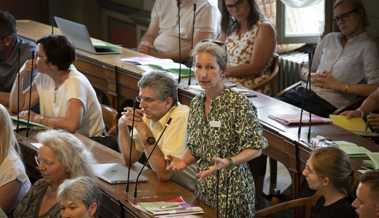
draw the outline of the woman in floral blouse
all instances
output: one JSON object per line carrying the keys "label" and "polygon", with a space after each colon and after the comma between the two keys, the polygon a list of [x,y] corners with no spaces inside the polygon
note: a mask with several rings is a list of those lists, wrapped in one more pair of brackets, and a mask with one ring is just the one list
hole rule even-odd
{"label": "woman in floral blouse", "polygon": [[255,108],[246,97],[225,88],[223,80],[227,60],[226,49],[215,42],[200,42],[195,48],[193,54],[196,77],[200,85],[204,90],[204,94],[194,98],[191,104],[188,125],[188,150],[182,159],[170,157],[171,163],[168,167],[173,170],[181,170],[196,162],[198,182],[196,186],[195,194],[208,205],[218,209],[219,217],[255,217],[255,195],[253,177],[246,162],[261,155],[261,149],[267,145],[267,141],[262,135],[262,129],[257,118]]}

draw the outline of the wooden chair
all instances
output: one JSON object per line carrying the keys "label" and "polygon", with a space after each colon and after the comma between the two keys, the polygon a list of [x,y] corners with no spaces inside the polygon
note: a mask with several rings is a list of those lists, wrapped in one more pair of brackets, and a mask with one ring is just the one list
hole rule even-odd
{"label": "wooden chair", "polygon": [[117,135],[116,134],[117,124],[117,116],[118,114],[116,110],[115,109],[103,104],[101,105],[103,117],[106,128],[108,135],[113,136]]}
{"label": "wooden chair", "polygon": [[270,67],[271,74],[269,75],[265,78],[252,87],[253,90],[262,90],[264,91],[266,86],[269,86],[272,93],[272,94],[277,92],[276,91],[278,86],[277,82],[278,83],[279,65],[279,55],[275,53],[273,57],[272,65]]}
{"label": "wooden chair", "polygon": [[320,196],[317,192],[315,194],[309,197],[306,197],[292,200],[284,202],[265,208],[256,212],[256,218],[269,218],[278,213],[286,211],[290,209],[300,208],[304,209],[304,218],[310,218],[311,216],[311,210],[312,208],[316,203]]}

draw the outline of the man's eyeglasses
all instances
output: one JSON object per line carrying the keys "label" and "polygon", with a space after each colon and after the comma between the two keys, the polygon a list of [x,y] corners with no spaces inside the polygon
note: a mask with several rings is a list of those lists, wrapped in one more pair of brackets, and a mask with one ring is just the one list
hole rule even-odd
{"label": "man's eyeglasses", "polygon": [[357,9],[353,9],[353,10],[346,12],[340,15],[336,16],[333,18],[334,22],[338,22],[342,20],[347,18],[352,15],[352,14],[357,12]]}
{"label": "man's eyeglasses", "polygon": [[141,96],[136,96],[136,101],[140,103],[140,102],[144,101],[145,102],[150,103],[154,101],[159,100],[158,98],[149,97]]}

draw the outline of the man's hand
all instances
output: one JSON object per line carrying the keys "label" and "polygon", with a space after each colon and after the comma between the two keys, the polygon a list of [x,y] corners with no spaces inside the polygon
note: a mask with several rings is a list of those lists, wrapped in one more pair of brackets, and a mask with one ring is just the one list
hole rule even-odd
{"label": "man's hand", "polygon": [[154,47],[150,42],[146,41],[142,41],[139,45],[137,49],[138,52],[146,54],[150,54],[151,50],[155,49],[154,48]]}
{"label": "man's hand", "polygon": [[362,112],[358,110],[347,110],[349,111],[345,111],[341,113],[341,115],[346,116],[348,119],[356,117],[360,117],[362,116]]}
{"label": "man's hand", "polygon": [[375,113],[370,113],[367,117],[367,122],[371,129],[375,131],[378,131],[379,129],[379,114]]}
{"label": "man's hand", "polygon": [[[143,113],[141,109],[133,109],[132,107],[126,107],[125,109],[124,107],[124,112],[122,112],[122,115],[119,120],[118,123],[119,128],[125,128],[128,126],[132,126],[133,120],[133,112],[134,114],[134,124],[142,123],[143,122],[142,117],[143,119]],[[134,113],[133,111],[134,110]]]}
{"label": "man's hand", "polygon": [[180,171],[186,168],[187,167],[187,163],[182,159],[175,157],[171,155],[167,155],[167,157],[166,157],[169,162],[169,163],[166,168],[167,170],[176,171]]}

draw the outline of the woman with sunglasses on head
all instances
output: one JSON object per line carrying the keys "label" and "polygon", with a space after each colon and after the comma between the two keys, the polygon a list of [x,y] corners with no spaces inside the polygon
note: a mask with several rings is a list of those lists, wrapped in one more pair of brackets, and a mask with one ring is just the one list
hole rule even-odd
{"label": "woman with sunglasses on head", "polygon": [[360,97],[370,95],[379,85],[379,53],[377,44],[368,35],[366,31],[366,27],[368,23],[364,6],[361,0],[336,0],[334,4],[334,20],[339,32],[333,32],[325,35],[317,47],[314,54],[311,70],[312,91],[307,91],[302,85],[285,93],[280,99],[294,105],[316,114],[320,116],[327,117],[337,109],[345,107],[357,101]]}
{"label": "woman with sunglasses on head", "polygon": [[80,140],[71,134],[61,130],[48,130],[37,135],[37,141],[42,144],[38,151],[38,155],[36,157],[36,162],[39,170],[43,178],[35,182],[30,190],[16,208],[13,214],[13,218],[32,218],[36,217],[43,218],[52,218],[61,217],[60,214],[61,207],[58,203],[57,194],[58,187],[64,180],[74,178],[80,176],[93,176],[92,168],[90,166],[91,163],[95,163],[91,153],[86,148]]}
{"label": "woman with sunglasses on head", "polygon": [[[262,14],[255,0],[223,0],[222,22],[221,24],[222,30],[221,41],[225,41],[227,47],[228,57],[228,65],[225,71],[225,76],[229,79],[253,90],[256,84],[270,74],[270,69],[276,45],[276,38],[274,28]],[[267,93],[270,90],[261,90]]]}
{"label": "woman with sunglasses on head", "polygon": [[10,116],[8,112],[4,106],[0,104],[0,172],[0,208],[9,213],[17,204],[24,196],[29,189],[31,185],[27,175],[25,171],[24,165],[18,153],[19,148],[18,147],[17,140],[13,131],[13,125]]}
{"label": "woman with sunglasses on head", "polygon": [[356,187],[356,181],[349,157],[342,150],[332,147],[327,148],[321,148],[312,152],[312,153],[306,164],[303,174],[305,177],[310,188],[316,191],[321,196],[318,200],[316,204],[312,209],[312,218],[337,218],[341,217],[346,218],[355,218],[356,215],[352,206],[354,192]]}
{"label": "woman with sunglasses on head", "polygon": [[168,168],[172,170],[182,170],[194,162],[197,172],[198,182],[195,189],[196,196],[208,205],[218,209],[219,217],[255,217],[255,196],[253,176],[246,162],[261,155],[261,149],[267,145],[261,126],[258,121],[255,108],[246,97],[226,88],[223,81],[227,60],[227,56],[224,47],[210,41],[205,41],[196,45],[193,52],[193,60],[195,68],[195,75],[200,85],[204,89],[204,93],[194,98],[191,103],[187,131],[187,144],[189,148],[181,159],[170,156],[168,157],[171,162]]}

